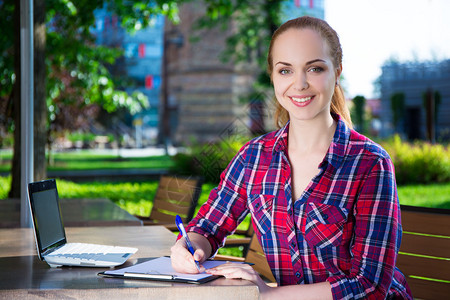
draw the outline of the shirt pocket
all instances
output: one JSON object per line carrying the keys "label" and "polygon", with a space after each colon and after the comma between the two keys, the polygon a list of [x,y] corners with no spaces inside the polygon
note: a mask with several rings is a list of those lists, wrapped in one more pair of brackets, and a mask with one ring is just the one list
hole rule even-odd
{"label": "shirt pocket", "polygon": [[349,211],[348,209],[342,208],[336,206],[319,203],[309,202],[306,208],[306,216],[305,237],[309,245],[319,248],[336,247],[340,245],[342,241],[344,226],[347,221]]}
{"label": "shirt pocket", "polygon": [[250,195],[248,200],[248,204],[252,217],[254,223],[257,227],[261,234],[262,235],[270,231],[272,222],[272,207],[274,196],[270,195],[259,194],[257,195]]}

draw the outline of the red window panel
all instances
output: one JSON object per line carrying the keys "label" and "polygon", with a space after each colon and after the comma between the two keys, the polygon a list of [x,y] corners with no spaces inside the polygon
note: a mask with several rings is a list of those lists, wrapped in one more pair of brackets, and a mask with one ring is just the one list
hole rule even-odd
{"label": "red window panel", "polygon": [[153,79],[153,75],[147,75],[145,78],[145,88],[148,89],[153,89],[154,84]]}
{"label": "red window panel", "polygon": [[138,54],[140,58],[146,57],[145,56],[145,44],[141,43],[142,44],[139,44],[138,50]]}

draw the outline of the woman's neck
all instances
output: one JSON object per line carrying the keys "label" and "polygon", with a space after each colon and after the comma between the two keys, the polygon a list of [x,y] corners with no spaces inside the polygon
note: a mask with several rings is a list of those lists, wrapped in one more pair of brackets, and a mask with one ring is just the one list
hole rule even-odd
{"label": "woman's neck", "polygon": [[289,150],[293,150],[297,153],[311,153],[319,151],[327,151],[333,138],[337,125],[331,115],[327,113],[324,117],[306,121],[291,119],[289,127],[288,144],[289,142]]}

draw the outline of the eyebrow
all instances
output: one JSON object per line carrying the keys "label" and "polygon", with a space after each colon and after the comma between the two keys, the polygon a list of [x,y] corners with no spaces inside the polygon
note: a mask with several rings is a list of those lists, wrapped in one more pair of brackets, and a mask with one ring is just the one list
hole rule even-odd
{"label": "eyebrow", "polygon": [[[321,62],[326,63],[326,61],[322,59],[316,59],[309,61],[305,64],[308,65],[313,64],[317,62]],[[292,64],[285,62],[280,61],[275,64],[275,65],[280,64],[282,64],[288,66],[292,66]]]}

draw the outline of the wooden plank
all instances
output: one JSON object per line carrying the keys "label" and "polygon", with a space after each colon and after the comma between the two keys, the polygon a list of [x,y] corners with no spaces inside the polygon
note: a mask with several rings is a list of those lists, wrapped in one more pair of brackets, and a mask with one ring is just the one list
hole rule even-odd
{"label": "wooden plank", "polygon": [[192,199],[192,194],[175,193],[164,191],[162,191],[155,196],[155,202],[158,200],[176,202],[180,203],[180,205],[184,205],[188,206],[191,205]]}
{"label": "wooden plank", "polygon": [[414,211],[401,210],[401,219],[402,223],[403,231],[409,232],[413,232],[438,235],[446,236],[450,236],[450,215],[444,214],[431,213]]}
{"label": "wooden plank", "polygon": [[152,209],[152,210],[156,209],[159,210],[163,210],[177,212],[181,212],[185,214],[189,211],[190,207],[185,205],[180,205],[177,203],[173,203],[166,201],[157,201],[154,205]]}
{"label": "wooden plank", "polygon": [[424,277],[450,281],[450,260],[435,259],[423,257],[417,257],[408,255],[398,254],[396,266],[406,275],[411,275]]}
{"label": "wooden plank", "polygon": [[255,233],[252,238],[251,243],[249,248],[256,252],[260,253],[264,253],[262,247],[259,242],[257,237]]}
{"label": "wooden plank", "polygon": [[180,190],[195,190],[198,181],[194,179],[188,179],[181,177],[176,177],[162,176],[160,180],[159,186],[163,187],[167,189],[175,191]]}
{"label": "wooden plank", "polygon": [[259,253],[255,252],[250,249],[245,260],[247,262],[254,263],[253,268],[259,273],[263,276],[265,277],[272,282],[276,281],[272,273],[265,256]]}
{"label": "wooden plank", "polygon": [[449,258],[450,260],[450,238],[442,238],[430,236],[426,236],[416,235],[404,233],[402,239],[400,251],[403,252],[418,254],[438,257]]}
{"label": "wooden plank", "polygon": [[250,243],[251,239],[252,238],[247,237],[245,238],[228,238],[226,241],[226,246],[230,246],[230,247],[242,245],[248,245]]}
{"label": "wooden plank", "polygon": [[407,277],[407,281],[409,286],[412,292],[413,297],[417,299],[431,300],[440,299],[449,299],[450,291],[450,283],[436,282]]}

